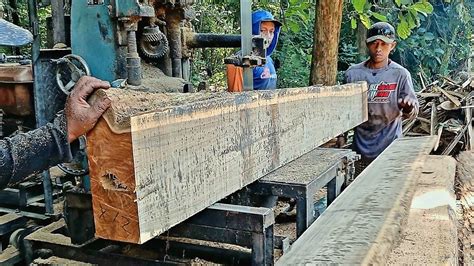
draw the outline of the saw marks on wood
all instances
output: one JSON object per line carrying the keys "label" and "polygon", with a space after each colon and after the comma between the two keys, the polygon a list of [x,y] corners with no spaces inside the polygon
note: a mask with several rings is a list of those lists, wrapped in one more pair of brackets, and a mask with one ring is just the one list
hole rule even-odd
{"label": "saw marks on wood", "polygon": [[407,217],[417,178],[421,173],[424,162],[434,145],[434,139],[430,137],[422,138],[408,138],[396,140],[367,168],[361,174],[304,233],[294,244],[289,252],[276,263],[282,265],[322,264],[328,263],[341,264],[384,264],[394,245],[398,239],[401,226]]}
{"label": "saw marks on wood", "polygon": [[[94,212],[99,203],[107,202],[111,210],[126,210],[129,214],[130,224],[124,227],[129,231],[132,224],[139,235],[135,234],[123,241],[143,243],[259,178],[315,148],[332,138],[366,121],[367,117],[367,87],[365,83],[328,87],[314,87],[268,91],[255,91],[242,93],[153,95],[135,92],[105,91],[113,102],[108,123],[100,123],[97,127],[108,127],[104,129],[95,128],[90,135],[97,135],[92,141],[89,136],[88,147],[98,150],[110,149],[107,154],[101,155],[96,152],[90,155],[96,164],[90,166],[101,168],[90,177],[109,195],[115,195],[116,200],[101,195],[96,197],[93,189]],[[115,240],[118,236],[110,231],[97,232],[97,236]],[[128,169],[121,174],[113,168],[118,164]],[[133,94],[137,106],[133,107],[130,97],[124,97],[125,93]],[[104,182],[104,175],[113,174],[111,182]],[[107,226],[114,228],[123,227],[112,225],[108,219]],[[121,131],[111,129],[120,123]],[[137,210],[138,225],[133,217]],[[127,129],[127,119],[132,127]],[[115,162],[106,166],[105,161]],[[120,135],[113,132],[125,132]],[[127,180],[133,180],[133,186]]]}

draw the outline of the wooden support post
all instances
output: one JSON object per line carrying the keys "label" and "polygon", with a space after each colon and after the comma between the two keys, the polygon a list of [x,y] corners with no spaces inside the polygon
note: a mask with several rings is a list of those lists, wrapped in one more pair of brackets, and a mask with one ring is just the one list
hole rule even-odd
{"label": "wooden support post", "polygon": [[112,106],[87,137],[87,147],[90,170],[96,237],[135,243],[142,243],[156,236],[225,197],[260,178],[266,174],[306,153],[338,135],[366,121],[367,117],[367,83],[327,87],[314,87],[268,91],[254,91],[234,94],[230,93],[156,94],[114,89],[99,91],[97,95],[106,94],[112,101]]}

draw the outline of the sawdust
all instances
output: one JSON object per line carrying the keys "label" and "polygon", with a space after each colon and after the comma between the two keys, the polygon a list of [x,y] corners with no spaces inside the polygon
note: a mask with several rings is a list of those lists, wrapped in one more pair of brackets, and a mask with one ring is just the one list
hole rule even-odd
{"label": "sawdust", "polygon": [[308,94],[307,97],[311,97],[312,94],[318,97],[330,96],[339,97],[352,95],[357,90],[366,88],[363,86],[354,86],[354,84],[326,87],[316,86],[301,88],[292,88],[279,90],[265,91],[253,91],[238,93],[220,92],[212,93],[208,92],[188,93],[159,93],[145,89],[129,86],[123,89],[112,88],[107,90],[98,90],[90,97],[89,102],[91,104],[106,95],[112,102],[111,106],[103,115],[109,126],[114,133],[119,134],[130,132],[130,117],[152,111],[157,112],[163,112],[172,110],[184,112],[187,110],[207,110],[211,108],[218,108],[226,106],[236,106],[255,102],[259,100],[275,100],[281,98],[299,97],[303,94]]}
{"label": "sawdust", "polygon": [[220,248],[230,250],[232,250],[249,253],[251,250],[247,248],[236,245],[209,241],[193,239],[177,237],[172,237],[169,236],[165,237],[159,237],[160,239],[179,242],[184,243],[186,243],[198,245],[202,245],[216,248]]}
{"label": "sawdust", "polygon": [[184,93],[159,93],[140,91],[129,89],[116,89],[112,88],[107,90],[98,90],[88,101],[93,102],[106,95],[112,102],[111,106],[103,115],[109,126],[113,132],[118,134],[130,132],[130,118],[135,115],[141,114],[152,111],[163,112],[177,106],[188,104],[191,102],[198,102],[212,99],[225,97],[227,93],[222,94],[208,93],[194,93],[190,94]]}
{"label": "sawdust", "polygon": [[474,151],[466,151],[459,154],[458,159],[456,182],[456,194],[458,202],[458,212],[459,216],[458,225],[459,223],[458,233],[459,261],[459,265],[473,265],[474,261],[472,247],[474,243],[473,239],[474,233],[474,201],[473,203],[474,195],[474,190],[473,186],[474,182]]}
{"label": "sawdust", "polygon": [[53,256],[46,259],[40,259],[42,258],[35,259],[31,265],[75,265],[80,266],[93,265],[95,264],[91,264],[73,260],[66,259],[54,256]]}
{"label": "sawdust", "polygon": [[170,77],[166,75],[158,68],[148,63],[142,62],[142,73],[143,77],[141,86],[133,86],[132,89],[141,91],[152,92],[172,93],[175,92],[182,92],[185,85],[189,83],[184,80],[185,79]]}
{"label": "sawdust", "polygon": [[402,227],[401,234],[400,244],[393,249],[387,261],[391,265],[404,265],[408,264],[425,265],[452,265],[457,263],[457,239],[455,209],[455,201],[453,185],[454,181],[456,163],[451,157],[443,156],[429,156],[426,162],[421,175],[416,186],[416,191],[412,201],[406,225]]}

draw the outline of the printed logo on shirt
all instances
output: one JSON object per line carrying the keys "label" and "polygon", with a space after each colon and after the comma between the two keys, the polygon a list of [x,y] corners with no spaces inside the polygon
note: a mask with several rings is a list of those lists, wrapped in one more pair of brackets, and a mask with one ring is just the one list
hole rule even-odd
{"label": "printed logo on shirt", "polygon": [[398,84],[396,83],[388,83],[382,82],[378,84],[370,84],[368,92],[368,102],[371,103],[388,103],[391,95],[396,89]]}
{"label": "printed logo on shirt", "polygon": [[275,73],[272,75],[269,68],[268,67],[264,67],[264,69],[260,77],[262,79],[264,79],[277,78]]}

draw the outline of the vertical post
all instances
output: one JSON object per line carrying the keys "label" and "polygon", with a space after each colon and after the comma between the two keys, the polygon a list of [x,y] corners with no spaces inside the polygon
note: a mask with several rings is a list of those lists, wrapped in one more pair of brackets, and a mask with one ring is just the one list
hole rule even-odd
{"label": "vertical post", "polygon": [[[12,9],[12,20],[13,24],[18,25],[20,25],[20,21],[18,12],[18,8],[17,1],[15,0],[9,0],[9,4],[11,9]],[[12,47],[13,51],[14,49],[14,54],[19,55],[21,54],[20,49],[19,47]]]}
{"label": "vertical post", "polygon": [[51,0],[52,23],[53,25],[53,45],[59,43],[66,43],[65,30],[64,9],[64,1],[62,0]]}
{"label": "vertical post", "polygon": [[[251,55],[252,49],[252,19],[251,14],[252,2],[249,0],[240,0],[241,18],[241,36],[242,56],[246,56]],[[249,91],[253,90],[253,72],[252,68],[248,67],[243,67],[243,86],[245,91]]]}
{"label": "vertical post", "polygon": [[168,29],[168,37],[170,49],[171,64],[171,68],[172,76],[175,77],[182,78],[183,74],[182,73],[182,45],[180,24],[181,20],[181,13],[177,10],[172,10],[166,17],[166,21]]}
{"label": "vertical post", "polygon": [[[33,69],[33,76],[35,71],[35,66],[37,66],[39,57],[41,40],[40,41],[39,26],[39,22],[37,12],[37,0],[28,0],[29,17],[30,25],[33,36],[32,51],[31,53]],[[47,170],[42,173],[43,179],[43,188],[45,203],[45,214],[53,214],[52,184],[51,182],[49,170]],[[39,127],[43,125],[45,121],[39,121],[37,117],[36,125]],[[36,82],[33,86],[37,86]]]}
{"label": "vertical post", "polygon": [[307,190],[301,197],[297,198],[296,199],[296,206],[297,210],[296,225],[297,237],[301,236],[306,229],[311,225],[314,220],[314,207],[313,196],[315,195],[309,194]]}
{"label": "vertical post", "polygon": [[188,58],[183,58],[182,61],[182,77],[185,81],[189,81],[190,79],[190,68],[191,70],[190,63],[190,59]]}
{"label": "vertical post", "polygon": [[334,177],[327,185],[327,206],[328,206],[336,199],[337,195],[337,177]]}
{"label": "vertical post", "polygon": [[252,249],[252,261],[251,265],[273,265],[274,236],[273,224],[265,229],[264,227],[264,232],[254,233],[252,235],[252,242],[253,244]]}
{"label": "vertical post", "polygon": [[[32,65],[35,66],[37,61],[39,57],[40,47],[41,39],[40,41],[39,28],[39,21],[37,13],[37,0],[29,0],[28,3],[29,15],[30,27],[33,35],[32,52]],[[34,73],[34,66],[33,68],[33,75]]]}
{"label": "vertical post", "polygon": [[130,29],[127,33],[127,37],[128,51],[126,60],[127,62],[126,68],[127,68],[128,77],[127,82],[131,85],[137,86],[141,85],[142,79],[141,67],[140,58],[137,51],[136,34],[135,29]]}
{"label": "vertical post", "polygon": [[49,170],[47,170],[42,173],[43,179],[43,187],[45,206],[45,214],[54,214],[53,205],[52,188],[52,184],[50,175]]}

